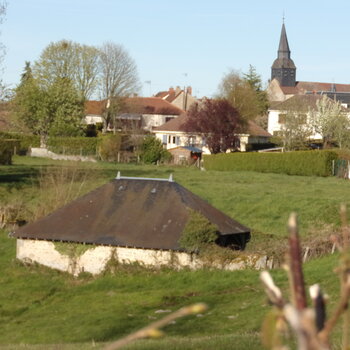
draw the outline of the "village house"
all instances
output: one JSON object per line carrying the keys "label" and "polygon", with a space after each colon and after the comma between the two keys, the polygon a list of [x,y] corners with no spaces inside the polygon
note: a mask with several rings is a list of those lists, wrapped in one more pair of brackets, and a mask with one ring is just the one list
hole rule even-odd
{"label": "village house", "polygon": [[194,104],[198,102],[198,101],[192,94],[192,87],[188,86],[187,88],[183,89],[181,89],[178,85],[175,89],[171,87],[170,87],[168,91],[163,91],[159,92],[154,96],[160,98],[185,111],[188,111],[190,107]]}
{"label": "village house", "polygon": [[[182,115],[177,118],[157,127],[152,130],[156,137],[161,140],[165,148],[169,150],[181,146],[189,146],[198,148],[205,154],[210,154],[210,151],[206,143],[205,137],[200,133],[194,130],[190,131],[184,126],[189,116]],[[264,145],[268,144],[272,135],[252,121],[249,121],[246,133],[237,134],[237,150],[244,152],[250,150],[264,148]]]}
{"label": "village house", "polygon": [[[156,179],[123,177],[118,173],[116,179],[75,200],[45,217],[20,228],[10,235],[17,239],[17,258],[28,263],[36,263],[77,275],[83,271],[95,274],[101,273],[111,259],[123,263],[139,263],[149,266],[174,265],[178,268],[187,266],[193,268],[200,266],[192,255],[182,250],[178,242],[187,223],[191,218],[191,211],[198,212],[218,228],[218,238],[216,243],[221,246],[230,247],[243,250],[250,238],[250,229],[231,218],[185,188],[173,181],[172,176],[168,179]],[[69,248],[73,243],[85,248],[82,255],[76,256],[62,253],[62,244]],[[231,268],[242,268],[242,262],[235,265],[232,261]]]}
{"label": "village house", "polygon": [[[316,102],[323,97],[319,95],[296,95],[282,102],[277,102],[273,103],[269,109],[268,114],[268,132],[275,136],[279,136],[281,131],[286,123],[286,117],[288,113],[298,113],[300,120],[304,120],[305,125],[309,122],[310,112],[312,110],[316,110],[317,107]],[[322,136],[314,132],[310,133],[309,140],[322,140]]]}
{"label": "village house", "polygon": [[[160,126],[170,120],[177,117],[183,113],[183,110],[158,97],[131,97],[123,99],[113,121],[119,129],[141,129],[146,131],[150,131],[154,127]],[[85,105],[85,123],[90,124],[103,123],[103,114],[107,112],[108,100],[102,100],[100,101],[87,101]],[[112,125],[109,125],[109,129],[113,129]]]}

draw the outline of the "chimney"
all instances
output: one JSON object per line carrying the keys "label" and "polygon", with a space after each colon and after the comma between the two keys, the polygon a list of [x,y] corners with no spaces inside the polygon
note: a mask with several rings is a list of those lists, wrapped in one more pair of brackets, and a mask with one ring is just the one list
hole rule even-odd
{"label": "chimney", "polygon": [[187,93],[188,95],[192,95],[192,88],[193,87],[189,86],[187,88]]}
{"label": "chimney", "polygon": [[170,94],[174,93],[174,89],[175,88],[171,87],[169,89],[169,94]]}
{"label": "chimney", "polygon": [[180,86],[177,86],[175,90],[176,95],[180,93],[181,91],[181,90]]}

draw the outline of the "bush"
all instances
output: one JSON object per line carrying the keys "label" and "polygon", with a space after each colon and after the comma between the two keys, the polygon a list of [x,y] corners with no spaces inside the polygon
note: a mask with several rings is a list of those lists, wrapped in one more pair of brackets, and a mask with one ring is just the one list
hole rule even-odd
{"label": "bush", "polygon": [[146,136],[141,146],[141,151],[140,155],[141,159],[144,163],[153,163],[170,161],[171,157],[171,155],[167,150],[163,148],[162,142],[157,138],[154,136],[149,136],[151,135],[147,136]]}
{"label": "bush", "polygon": [[231,171],[253,171],[271,173],[279,173],[291,175],[318,176],[332,176],[332,161],[338,158],[337,152],[324,150],[322,151],[300,151],[280,153],[236,153],[226,154],[204,155],[204,167],[208,170]]}
{"label": "bush", "polygon": [[91,155],[96,156],[98,147],[101,140],[100,138],[76,137],[49,137],[47,144],[49,150],[53,152],[58,154],[81,155]]}
{"label": "bush", "polygon": [[217,240],[218,236],[218,229],[215,225],[211,223],[200,213],[190,209],[190,216],[188,222],[187,222],[179,240],[179,244],[181,248],[188,252],[199,252],[203,248],[210,244],[212,244]]}
{"label": "bush", "polygon": [[0,139],[6,138],[7,139],[16,140],[19,142],[16,146],[16,153],[20,155],[26,155],[28,151],[31,147],[39,147],[40,145],[40,137],[37,135],[30,134],[10,133],[0,133]]}
{"label": "bush", "polygon": [[14,140],[0,139],[0,164],[5,165],[11,165],[12,163],[12,158],[14,147],[18,146],[18,141]]}
{"label": "bush", "polygon": [[120,134],[112,134],[108,135],[105,135],[101,137],[100,136],[99,153],[101,159],[107,161],[117,161],[118,159],[118,153],[120,152],[121,144],[121,140],[122,138]]}

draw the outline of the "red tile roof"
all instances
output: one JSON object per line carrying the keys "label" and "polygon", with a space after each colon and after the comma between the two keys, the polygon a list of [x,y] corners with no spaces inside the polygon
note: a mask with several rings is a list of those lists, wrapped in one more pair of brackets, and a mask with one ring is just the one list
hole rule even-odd
{"label": "red tile roof", "polygon": [[296,95],[284,101],[277,103],[277,102],[274,104],[268,109],[273,110],[293,110],[298,109],[298,110],[307,112],[310,108],[316,108],[316,102],[323,97],[321,96],[323,95],[306,94],[308,95]]}
{"label": "red tile roof", "polygon": [[285,95],[287,95],[294,94],[294,95],[299,93],[299,91],[297,87],[295,85],[294,87],[290,86],[280,86],[281,89]]}
{"label": "red tile roof", "polygon": [[105,100],[97,101],[91,100],[93,101],[86,101],[85,104],[85,114],[90,115],[88,114],[95,115],[101,115],[103,112],[106,106],[107,101]]}
{"label": "red tile roof", "polygon": [[[183,132],[190,132],[192,131],[185,129],[185,124],[188,119],[187,115],[183,114],[183,115],[173,119],[162,125],[153,129],[155,131],[162,131]],[[252,136],[258,136],[271,137],[272,135],[252,121],[248,121],[248,129],[246,133]],[[192,130],[193,133],[196,130]]]}
{"label": "red tile roof", "polygon": [[321,91],[325,91],[323,92],[329,91],[333,91],[334,88],[336,93],[337,92],[346,92],[350,93],[350,84],[336,84],[332,83],[312,82],[303,82],[301,81],[296,83],[296,88],[300,91],[316,91],[314,92]]}
{"label": "red tile roof", "polygon": [[178,117],[171,120],[162,125],[155,128],[152,130],[161,131],[171,131],[176,132],[187,131],[185,128],[185,124],[188,118],[188,116],[184,114],[183,114]]}
{"label": "red tile roof", "polygon": [[[128,113],[151,114],[176,115],[179,115],[184,112],[179,108],[162,99],[158,97],[134,97],[130,98],[126,98],[123,102],[123,106],[121,109],[121,113]],[[101,115],[103,112],[107,103],[105,99],[101,101],[87,101],[85,104],[85,113],[90,114]]]}
{"label": "red tile roof", "polygon": [[254,122],[250,120],[248,123],[248,129],[247,133],[251,136],[259,136],[268,137],[272,137],[272,135]]}
{"label": "red tile roof", "polygon": [[185,90],[180,90],[176,93],[177,90],[170,88],[169,91],[163,91],[159,92],[154,96],[157,97],[162,98],[162,99],[167,101],[167,102],[171,103]]}
{"label": "red tile roof", "polygon": [[129,112],[144,114],[153,114],[174,115],[179,115],[183,113],[183,110],[175,106],[163,99],[158,97],[136,97],[132,98],[128,98],[125,100],[126,110]]}

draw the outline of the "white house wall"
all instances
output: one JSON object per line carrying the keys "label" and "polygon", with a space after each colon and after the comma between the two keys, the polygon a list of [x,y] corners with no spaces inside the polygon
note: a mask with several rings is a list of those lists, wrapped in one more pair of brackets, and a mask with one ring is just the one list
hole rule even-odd
{"label": "white house wall", "polygon": [[[204,154],[210,154],[209,150],[203,142],[203,138],[199,135],[191,134],[184,132],[173,132],[169,131],[169,132],[164,131],[164,132],[159,131],[155,133],[156,138],[158,138],[163,144],[166,149],[170,149],[175,148],[181,146],[189,146],[193,144],[198,148],[202,150]],[[190,138],[194,138],[191,141]]]}
{"label": "white house wall", "polygon": [[[29,240],[17,239],[17,251],[16,258],[27,263],[37,263],[55,269],[70,273],[76,276],[83,272],[88,272],[95,275],[99,274],[105,270],[107,264],[113,256],[118,263],[128,264],[137,262],[147,267],[153,267],[170,266],[176,268],[180,268],[187,267],[193,269],[201,268],[207,264],[192,255],[182,252],[119,247],[101,246],[94,246],[75,259],[69,257],[60,253],[56,250],[53,242],[37,240]],[[236,259],[226,264],[211,262],[209,266],[231,270],[237,270],[252,267],[258,269],[272,267],[270,261],[264,256],[251,255]]]}
{"label": "white house wall", "polygon": [[169,120],[178,117],[178,115],[173,115],[153,114],[143,114],[142,117],[142,128],[149,131],[154,127],[157,127],[164,124]]}
{"label": "white house wall", "polygon": [[281,130],[281,124],[277,121],[279,121],[279,115],[281,112],[277,110],[270,110],[268,113],[268,132],[272,135],[274,135],[274,132],[277,132]]}
{"label": "white house wall", "polygon": [[103,123],[103,118],[99,115],[86,115],[84,121],[87,124],[92,124],[96,125],[98,123]]}
{"label": "white house wall", "polygon": [[[281,131],[282,129],[283,124],[279,122],[279,114],[283,114],[287,113],[285,111],[273,110],[269,110],[268,115],[268,132],[273,135],[277,132]],[[322,140],[322,136],[315,132],[309,137],[309,139],[314,140]]]}

